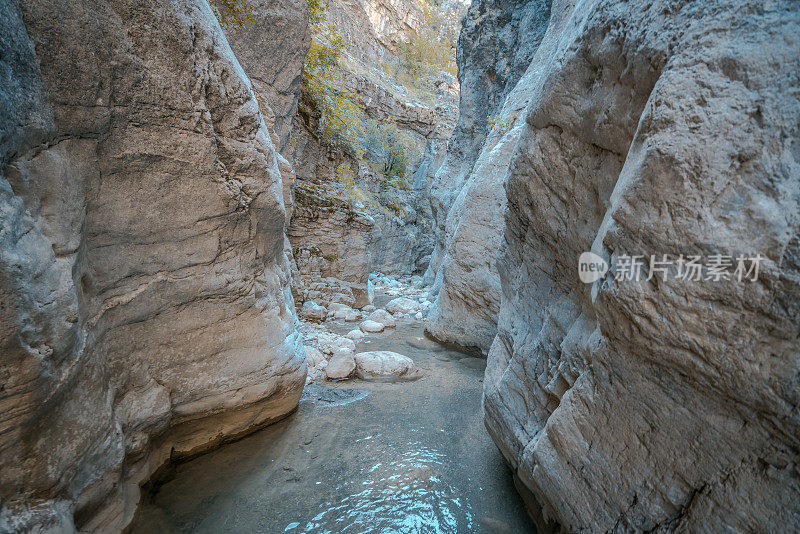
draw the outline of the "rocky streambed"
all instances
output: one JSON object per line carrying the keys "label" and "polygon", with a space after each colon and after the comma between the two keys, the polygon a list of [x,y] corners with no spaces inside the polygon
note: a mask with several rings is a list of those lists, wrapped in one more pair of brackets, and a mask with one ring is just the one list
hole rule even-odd
{"label": "rocky streambed", "polygon": [[[444,348],[424,336],[421,320],[401,315],[395,318],[395,325],[356,341],[356,355],[372,351],[390,351],[410,357],[418,373],[414,380],[383,379],[331,381],[312,371],[317,381],[307,384],[297,411],[284,420],[250,436],[175,468],[174,476],[152,493],[138,512],[133,533],[164,532],[453,532],[460,531],[517,533],[534,531],[514,486],[510,472],[484,428],[481,407],[481,391],[486,360]],[[357,323],[338,318],[304,329],[328,340],[322,333],[345,334]],[[398,289],[379,285],[374,304],[380,309],[395,297]],[[414,288],[400,286],[404,294],[414,294]]]}

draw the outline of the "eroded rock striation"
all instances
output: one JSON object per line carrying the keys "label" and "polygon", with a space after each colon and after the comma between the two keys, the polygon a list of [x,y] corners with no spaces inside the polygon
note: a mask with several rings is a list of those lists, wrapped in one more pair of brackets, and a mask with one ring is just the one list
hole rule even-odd
{"label": "eroded rock striation", "polygon": [[458,45],[459,74],[461,85],[459,118],[443,162],[430,182],[429,197],[435,222],[435,246],[425,279],[433,284],[434,305],[426,322],[426,331],[437,339],[487,353],[496,333],[501,291],[496,265],[497,252],[502,240],[503,216],[506,206],[504,184],[507,169],[516,142],[524,128],[523,111],[531,96],[530,64],[547,27],[550,9],[550,0],[539,0],[532,2],[473,2],[464,21]]}
{"label": "eroded rock striation", "polygon": [[252,12],[242,28],[227,30],[226,34],[231,47],[250,80],[260,102],[265,122],[276,140],[274,144],[280,153],[290,161],[293,151],[292,135],[301,85],[303,64],[311,42],[308,24],[308,6],[306,1],[286,0],[250,0]]}
{"label": "eroded rock striation", "polygon": [[0,531],[118,531],[129,522],[139,497],[139,485],[166,461],[195,454],[286,415],[297,405],[307,370],[289,287],[289,269],[284,250],[285,216],[277,154],[248,81],[205,0],[122,0],[61,2],[34,0],[0,2],[0,225],[0,502]]}
{"label": "eroded rock striation", "polygon": [[[278,150],[277,158],[282,180],[284,205],[286,209],[285,225],[289,225],[294,205],[294,187],[296,175],[293,163],[294,143],[293,130],[300,92],[303,66],[311,41],[308,23],[308,5],[306,1],[286,0],[253,0],[249,3],[251,11],[245,24],[240,28],[225,30],[231,47],[250,80],[273,144]],[[292,263],[291,248],[287,241],[285,248]]]}
{"label": "eroded rock striation", "polygon": [[[570,531],[792,531],[800,527],[800,387],[800,255],[799,136],[800,8],[793,2],[628,2],[609,0],[578,2],[555,0],[546,34],[528,70],[529,102],[507,176],[508,210],[498,266],[503,291],[497,335],[491,348],[484,386],[485,424],[518,476],[525,493],[535,498],[546,516]],[[763,255],[758,280],[683,280],[674,268],[666,278],[645,264],[641,281],[618,279],[622,257],[701,256],[705,264],[714,256],[737,257]],[[613,273],[590,285],[578,279],[578,255],[591,250],[611,264]]]}

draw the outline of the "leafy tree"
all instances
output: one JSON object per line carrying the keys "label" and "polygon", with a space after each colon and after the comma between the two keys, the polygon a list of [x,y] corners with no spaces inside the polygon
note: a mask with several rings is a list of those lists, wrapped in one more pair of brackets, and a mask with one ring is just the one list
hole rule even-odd
{"label": "leafy tree", "polygon": [[342,69],[339,64],[346,42],[327,21],[328,10],[324,0],[310,0],[309,5],[309,17],[312,33],[312,42],[307,56],[303,75],[308,95],[320,115],[318,135],[328,146],[342,148],[359,159],[363,154],[363,148],[361,144],[361,111],[363,106],[359,97],[344,86]]}
{"label": "leafy tree", "polygon": [[387,120],[380,123],[374,120],[368,120],[364,126],[363,146],[366,158],[379,166],[383,175],[390,179],[402,180],[410,168],[414,154],[414,143],[408,134],[398,129],[395,123]]}
{"label": "leafy tree", "polygon": [[425,0],[417,0],[422,12],[422,23],[415,33],[410,34],[408,43],[402,46],[403,55],[402,60],[403,66],[415,77],[434,75],[441,71],[455,75],[457,71],[455,59],[455,52],[460,24],[460,17],[463,13],[454,10],[448,11],[441,11],[429,2]]}

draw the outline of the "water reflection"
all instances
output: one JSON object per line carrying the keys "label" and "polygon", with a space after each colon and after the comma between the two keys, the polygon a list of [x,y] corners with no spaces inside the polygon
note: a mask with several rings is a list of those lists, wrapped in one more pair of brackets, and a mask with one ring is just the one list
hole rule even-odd
{"label": "water reflection", "polygon": [[[424,337],[419,322],[400,320],[396,328],[373,336],[369,347],[358,345],[359,350],[391,350],[411,357],[424,374],[415,382],[378,382],[355,380],[344,384],[309,385],[295,414],[250,436],[177,467],[175,478],[165,484],[141,506],[132,530],[133,534],[171,533],[218,534],[286,533],[461,532],[512,534],[531,532],[531,527],[504,460],[484,428],[480,401],[485,360],[449,350]],[[336,328],[351,329],[353,324],[342,324]]]}
{"label": "water reflection", "polygon": [[[471,505],[458,497],[458,493],[451,485],[444,482],[440,470],[447,458],[442,452],[418,442],[412,442],[392,449],[377,449],[372,457],[380,460],[362,471],[363,477],[338,486],[335,493],[347,496],[342,499],[327,502],[318,513],[306,522],[295,522],[288,524],[284,532],[333,533],[377,532],[394,533],[441,533],[474,530],[475,524]],[[362,438],[362,443],[369,443],[368,438]]]}

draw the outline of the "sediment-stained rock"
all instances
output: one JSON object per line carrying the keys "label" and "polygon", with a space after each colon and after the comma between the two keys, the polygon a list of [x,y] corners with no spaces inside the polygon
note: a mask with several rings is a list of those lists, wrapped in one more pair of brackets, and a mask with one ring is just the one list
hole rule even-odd
{"label": "sediment-stained rock", "polygon": [[[485,423],[527,492],[567,531],[792,531],[800,528],[800,410],[800,335],[799,136],[800,8],[793,2],[630,2],[602,0],[575,3],[554,0],[548,32],[534,59],[530,101],[509,169],[505,237],[498,266],[503,290],[498,333],[491,348],[484,386]],[[713,272],[704,268],[699,281],[678,279],[674,265],[667,279],[645,264],[641,282],[619,280],[625,256],[701,256],[704,264],[717,254],[736,260],[739,255],[763,255],[758,281],[713,280]],[[614,273],[590,285],[578,280],[578,255],[591,250],[610,263]]]}
{"label": "sediment-stained rock", "polygon": [[284,212],[278,159],[248,80],[231,51],[206,1],[74,1],[33,0],[0,2],[0,131],[0,383],[0,530],[118,531],[128,523],[139,497],[139,485],[167,460],[190,456],[282,417],[296,407],[307,371],[289,287],[289,269],[284,250]]}
{"label": "sediment-stained rock", "polygon": [[388,378],[397,379],[401,378],[410,379],[418,378],[422,374],[417,368],[412,359],[404,355],[390,351],[367,351],[355,355],[355,372],[358,377],[362,379],[381,378]]}

